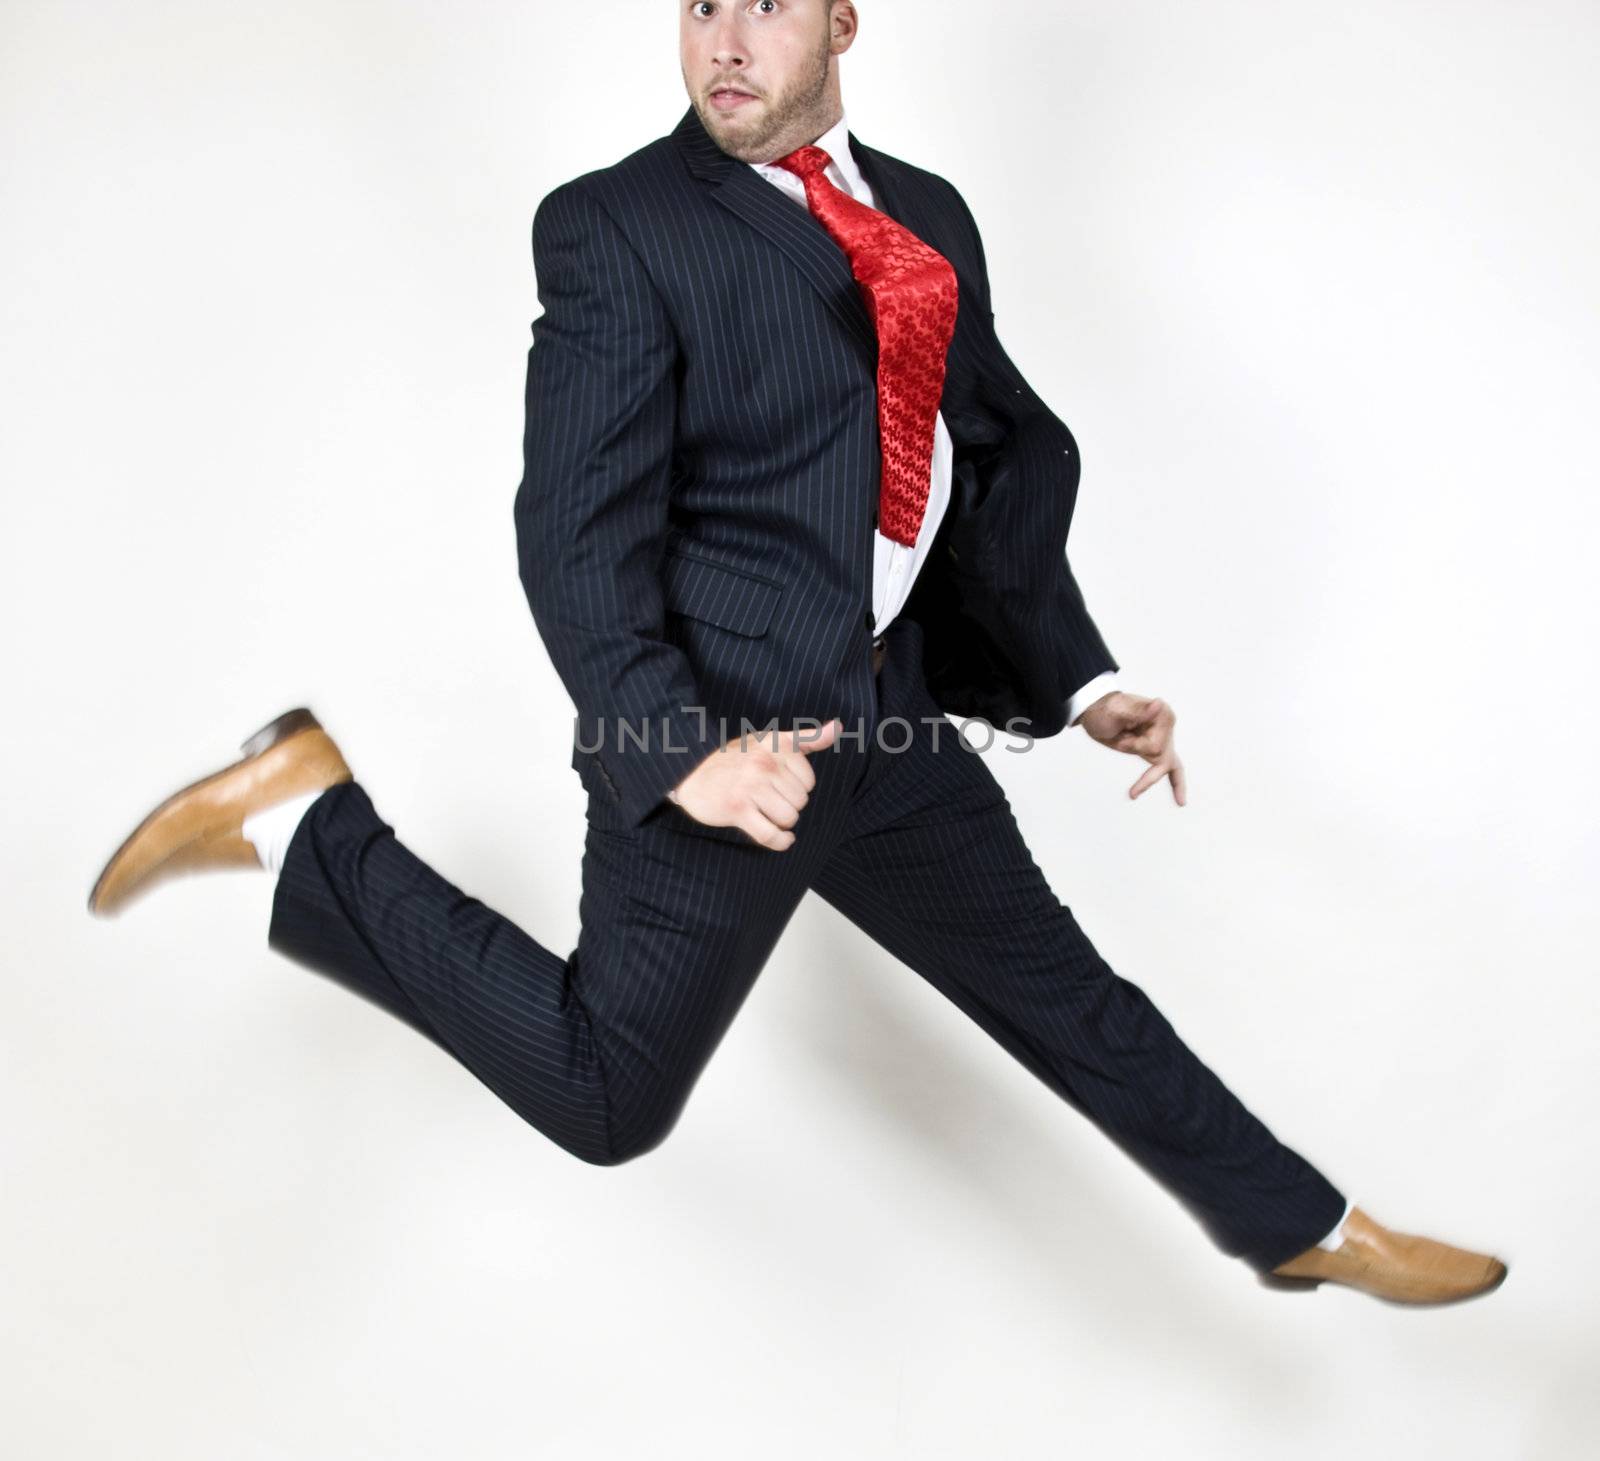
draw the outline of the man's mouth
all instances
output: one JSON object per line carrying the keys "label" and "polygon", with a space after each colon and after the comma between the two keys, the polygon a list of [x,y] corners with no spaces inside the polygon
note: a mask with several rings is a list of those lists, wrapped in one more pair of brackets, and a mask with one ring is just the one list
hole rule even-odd
{"label": "man's mouth", "polygon": [[721,111],[732,111],[753,98],[752,94],[735,88],[720,88],[711,92],[710,97],[712,105]]}

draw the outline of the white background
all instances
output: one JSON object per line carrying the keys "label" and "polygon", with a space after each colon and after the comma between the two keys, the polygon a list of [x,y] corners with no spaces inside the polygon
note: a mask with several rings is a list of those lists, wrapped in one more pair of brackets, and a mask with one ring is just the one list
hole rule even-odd
{"label": "white background", "polygon": [[527,230],[545,191],[669,132],[686,106],[670,3],[6,3],[0,11],[0,381],[6,788],[0,1379],[8,1453],[33,1458],[1269,1456],[1578,1457],[1600,1424],[1596,1264],[1595,584],[1600,222],[1595,183],[1600,17],[1592,3],[956,3],[868,0],[842,76],[853,131],[961,187],[985,235],[1001,339],[1084,449],[1072,562],[1130,686],[1174,703],[1192,802],[1124,795],[1142,767],[1073,733],[993,761],[1043,868],[1100,948],[1271,1127],[1384,1223],[1500,1253],[1512,1274],[1496,1295],[1451,1309],[1406,1310],[1342,1289],[1273,1294],[1215,1249],[1175,1201],[941,998],[814,896],[806,900],[667,1143],[640,1162],[598,1170],[561,1152],[411,1029],[266,949],[267,874],[189,879],[106,923],[83,910],[98,866],[154,800],[233,757],[240,739],[288,706],[311,704],[402,841],[557,951],[575,942],[583,795],[567,763],[572,713],[522,600],[512,535],[528,325],[538,312]]}

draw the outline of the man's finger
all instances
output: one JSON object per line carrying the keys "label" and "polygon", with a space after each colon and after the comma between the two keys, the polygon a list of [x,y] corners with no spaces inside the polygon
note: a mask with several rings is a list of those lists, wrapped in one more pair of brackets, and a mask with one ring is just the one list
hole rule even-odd
{"label": "man's finger", "polygon": [[786,850],[796,839],[796,834],[777,825],[759,811],[752,809],[739,824],[754,841],[775,851]]}
{"label": "man's finger", "polygon": [[1165,769],[1159,762],[1149,767],[1145,771],[1131,787],[1129,792],[1130,798],[1136,798],[1165,775]]}
{"label": "man's finger", "polygon": [[780,766],[774,776],[773,787],[798,810],[805,805],[815,784],[815,774],[807,760],[790,758]]}
{"label": "man's finger", "polygon": [[820,727],[802,727],[779,733],[790,737],[790,748],[806,754],[825,749],[833,743],[842,727],[842,723],[835,717]]}
{"label": "man's finger", "polygon": [[1176,761],[1172,769],[1171,781],[1172,791],[1176,802],[1181,806],[1186,805],[1187,795],[1187,787],[1186,774],[1181,761]]}
{"label": "man's finger", "polygon": [[800,816],[800,805],[791,803],[786,797],[782,788],[771,785],[756,793],[755,800],[758,811],[776,826],[783,829],[792,829]]}
{"label": "man's finger", "polygon": [[1144,734],[1136,734],[1132,732],[1125,732],[1117,739],[1117,749],[1128,753],[1141,755],[1148,759],[1161,757],[1167,749],[1168,739],[1164,732],[1151,731]]}

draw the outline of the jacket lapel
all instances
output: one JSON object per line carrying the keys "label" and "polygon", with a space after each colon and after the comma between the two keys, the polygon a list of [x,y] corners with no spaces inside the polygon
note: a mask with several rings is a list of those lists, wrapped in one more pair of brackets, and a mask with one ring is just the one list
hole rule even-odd
{"label": "jacket lapel", "polygon": [[[688,107],[671,135],[692,174],[703,181],[712,197],[772,242],[820,293],[857,345],[875,360],[877,349],[876,335],[845,254],[806,207],[799,206],[743,162],[722,151],[704,129],[693,107]],[[848,133],[857,162],[871,186],[882,211],[909,227],[913,226],[896,212],[892,182],[886,185],[885,170],[852,135]]]}
{"label": "jacket lapel", "polygon": [[[701,181],[714,199],[772,242],[820,293],[867,360],[875,366],[878,349],[876,334],[845,254],[809,210],[797,204],[743,162],[722,151],[705,130],[695,110],[689,106],[670,135],[692,175]],[[896,174],[892,159],[859,142],[853,133],[847,133],[855,160],[871,188],[878,208],[921,238],[930,238],[931,230],[920,224]],[[958,316],[958,328],[948,361],[944,409],[948,417],[961,394],[952,383],[965,379],[960,316],[974,309],[964,289]]]}

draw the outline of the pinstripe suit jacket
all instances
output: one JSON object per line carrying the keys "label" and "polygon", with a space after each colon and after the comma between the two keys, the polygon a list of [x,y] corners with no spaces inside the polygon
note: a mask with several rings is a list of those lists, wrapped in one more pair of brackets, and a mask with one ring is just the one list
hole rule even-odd
{"label": "pinstripe suit jacket", "polygon": [[[540,304],[527,364],[525,470],[514,503],[519,572],[538,631],[577,710],[572,763],[589,791],[634,827],[713,749],[748,726],[817,725],[836,713],[863,745],[876,730],[870,661],[872,566],[881,465],[876,409],[877,338],[845,255],[814,217],[712,141],[691,106],[672,131],[617,162],[559,185],[538,204],[531,233]],[[940,709],[1036,737],[1061,731],[1068,697],[1097,673],[1118,668],[1088,613],[1064,552],[1080,473],[1075,438],[1025,382],[996,337],[981,236],[958,190],[939,176],[859,143],[849,144],[882,209],[948,258],[959,280],[958,312],[940,408],[954,444],[951,501],[903,613],[924,627],[924,676]]]}

